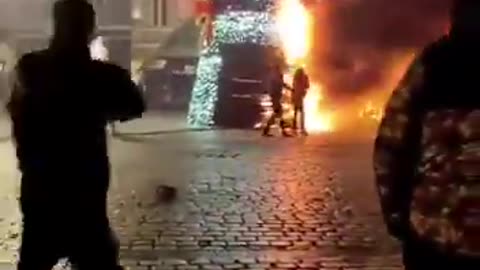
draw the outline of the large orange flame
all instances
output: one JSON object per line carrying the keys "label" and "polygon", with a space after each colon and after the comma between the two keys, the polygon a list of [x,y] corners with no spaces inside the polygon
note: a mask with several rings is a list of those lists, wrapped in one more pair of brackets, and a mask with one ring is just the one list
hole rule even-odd
{"label": "large orange flame", "polygon": [[[279,36],[282,44],[282,48],[287,62],[290,66],[304,66],[308,62],[312,45],[313,25],[313,20],[312,16],[302,3],[302,0],[281,0],[277,17],[277,24]],[[324,132],[333,130],[332,115],[324,110],[321,106],[323,100],[323,96],[322,92],[323,88],[319,82],[312,82],[311,87],[305,99],[304,103],[306,127],[309,132]]]}
{"label": "large orange flame", "polygon": [[311,48],[312,41],[311,37],[312,31],[312,20],[310,15],[300,1],[301,0],[283,0],[280,4],[279,11],[277,15],[277,26],[287,63],[291,65],[303,64]]}
{"label": "large orange flame", "polygon": [[383,115],[383,111],[386,104],[392,92],[398,85],[403,76],[404,76],[409,65],[413,60],[416,55],[412,52],[405,52],[405,53],[396,57],[393,62],[391,70],[389,74],[387,74],[383,83],[379,85],[377,89],[372,89],[368,95],[364,97],[364,106],[360,110],[359,115],[361,118],[373,120],[378,122],[382,119]]}
{"label": "large orange flame", "polygon": [[324,102],[324,98],[322,94],[323,90],[322,86],[319,84],[312,84],[310,89],[305,99],[304,104],[304,108],[306,115],[305,123],[308,131],[317,132],[327,132],[333,130],[333,117],[332,113],[322,108],[322,102]]}

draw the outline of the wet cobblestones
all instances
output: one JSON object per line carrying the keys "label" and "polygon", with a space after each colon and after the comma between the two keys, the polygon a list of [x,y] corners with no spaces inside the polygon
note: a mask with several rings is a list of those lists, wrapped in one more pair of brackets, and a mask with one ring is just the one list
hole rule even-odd
{"label": "wet cobblestones", "polygon": [[[121,245],[122,256],[130,269],[333,269],[401,269],[398,248],[386,235],[378,212],[373,213],[359,209],[344,190],[344,185],[349,185],[336,173],[343,168],[340,160],[356,158],[341,155],[346,150],[336,151],[335,146],[327,146],[317,138],[309,138],[307,142],[289,141],[261,141],[248,135],[228,137],[225,133],[220,141],[209,141],[208,149],[196,148],[183,152],[180,164],[171,164],[175,167],[192,168],[187,172],[181,172],[181,177],[188,178],[180,199],[174,205],[155,205],[155,199],[148,195],[146,200],[141,194],[147,194],[156,187],[139,185],[135,193],[119,192],[111,204],[120,209],[113,217]],[[355,194],[375,205],[376,199],[371,189],[364,189]],[[360,154],[357,158],[366,158],[369,146],[351,146],[352,153]],[[366,185],[372,185],[372,179],[358,179]],[[154,154],[153,145],[148,143],[149,151]],[[165,152],[159,146],[157,155]],[[366,170],[370,168],[359,167],[353,169]],[[147,147],[137,143],[135,147]]]}
{"label": "wet cobblestones", "polygon": [[169,259],[163,260],[144,260],[140,261],[134,260],[125,260],[121,262],[129,269],[196,269],[200,270],[205,269],[291,269],[300,269],[311,270],[315,269],[334,270],[398,270],[402,269],[399,256],[381,257],[370,257],[366,259],[363,257],[339,257],[335,256],[327,257],[297,259],[295,258],[278,258],[279,255],[276,255],[277,258],[271,257],[245,258],[215,258],[211,259],[205,258],[201,258],[190,260],[173,260]]}
{"label": "wet cobblestones", "polygon": [[[113,178],[110,197],[110,214],[120,243],[122,263],[129,269],[167,270],[252,269],[397,270],[402,269],[398,245],[387,236],[382,223],[371,176],[370,149],[368,144],[349,144],[333,142],[328,138],[315,136],[304,139],[264,139],[252,132],[221,131],[202,133],[121,139],[111,141],[112,170]],[[167,184],[179,188],[179,198],[172,204],[159,203],[156,197],[156,187]],[[4,152],[13,158],[0,169],[5,178],[14,180],[19,175],[6,167],[16,168],[12,153]],[[18,220],[7,218],[5,222],[19,225]],[[11,205],[16,205],[12,198]]]}

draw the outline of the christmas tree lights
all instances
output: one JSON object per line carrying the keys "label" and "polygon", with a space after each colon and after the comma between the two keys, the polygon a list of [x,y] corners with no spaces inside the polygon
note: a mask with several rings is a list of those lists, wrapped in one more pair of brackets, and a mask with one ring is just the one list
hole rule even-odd
{"label": "christmas tree lights", "polygon": [[206,53],[200,57],[197,69],[197,76],[195,81],[190,104],[189,108],[188,121],[189,124],[194,127],[205,127],[214,125],[213,119],[215,111],[215,106],[218,96],[218,80],[222,65],[222,59],[220,55],[216,53]]}
{"label": "christmas tree lights", "polygon": [[224,5],[224,11],[214,16],[213,25],[213,40],[209,46],[202,51],[197,68],[197,77],[195,83],[189,108],[188,121],[191,126],[196,127],[206,127],[214,125],[214,119],[215,109],[218,98],[218,81],[222,66],[222,58],[219,47],[223,44],[241,44],[250,43],[264,45],[270,45],[275,42],[274,20],[271,12],[273,0],[249,0],[252,7],[255,7],[254,11],[250,10],[233,10],[228,7],[229,0],[217,0],[217,5]]}
{"label": "christmas tree lights", "polygon": [[216,22],[217,30],[217,39],[219,43],[230,44],[250,43],[263,45],[267,45],[272,41],[271,37],[274,29],[273,28],[272,19],[270,14],[265,12],[239,11],[231,11],[227,13],[217,16]]}

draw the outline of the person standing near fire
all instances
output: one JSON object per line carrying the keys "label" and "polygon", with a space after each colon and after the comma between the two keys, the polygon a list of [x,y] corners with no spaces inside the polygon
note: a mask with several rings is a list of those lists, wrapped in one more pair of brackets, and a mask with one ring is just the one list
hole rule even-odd
{"label": "person standing near fire", "polygon": [[[305,68],[299,67],[296,71],[294,75],[293,82],[293,86],[292,101],[294,108],[294,112],[293,129],[298,132],[299,131],[302,135],[307,136],[308,134],[307,129],[306,131],[305,121],[304,102],[307,92],[310,87],[310,82],[309,78],[304,69]],[[300,131],[298,128],[298,121],[300,121]]]}
{"label": "person standing near fire", "polygon": [[388,102],[375,145],[374,160],[377,183],[385,221],[391,235],[403,243],[404,261],[407,270],[443,269],[466,270],[480,269],[480,100],[478,96],[480,49],[480,0],[455,0],[451,15],[452,20],[450,33],[428,47],[418,56]]}
{"label": "person standing near fire", "polygon": [[270,77],[268,81],[268,89],[272,104],[273,113],[267,122],[262,135],[266,137],[270,137],[272,136],[270,132],[271,127],[276,121],[278,118],[280,121],[280,126],[283,137],[288,137],[292,136],[286,131],[286,123],[283,117],[283,111],[282,104],[283,92],[284,88],[291,89],[289,90],[293,89],[285,83],[283,75],[281,65],[275,65],[272,70]]}

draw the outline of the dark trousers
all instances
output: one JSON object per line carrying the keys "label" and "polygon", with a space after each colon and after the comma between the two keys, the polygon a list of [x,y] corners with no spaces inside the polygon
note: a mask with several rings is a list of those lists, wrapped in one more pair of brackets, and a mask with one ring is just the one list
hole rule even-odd
{"label": "dark trousers", "polygon": [[[305,116],[304,109],[303,105],[296,105],[294,108],[294,119],[293,128],[297,130],[298,128],[298,122],[300,122],[300,130],[302,131],[306,131],[305,122]],[[298,119],[299,118],[301,119]]]}
{"label": "dark trousers", "polygon": [[266,127],[265,125],[264,133],[268,133],[270,130],[272,125],[276,123],[274,122],[278,119],[280,119],[280,126],[282,130],[282,131],[286,128],[286,124],[284,119],[283,118],[283,111],[282,106],[280,102],[274,102],[273,107],[273,113],[267,122]]}
{"label": "dark trousers", "polygon": [[430,243],[420,240],[416,237],[412,237],[404,242],[404,262],[406,270],[476,270],[480,269],[480,258],[475,258],[458,255],[444,251],[442,251]]}
{"label": "dark trousers", "polygon": [[61,258],[68,258],[74,269],[83,270],[116,270],[121,269],[118,263],[118,244],[110,228],[106,207],[106,192],[97,192],[81,193],[81,197],[77,194],[68,193],[63,195],[61,191],[49,192],[38,190],[34,192],[29,189],[25,190],[22,184],[21,206],[23,214],[23,233],[18,266],[18,270],[50,270]]}

